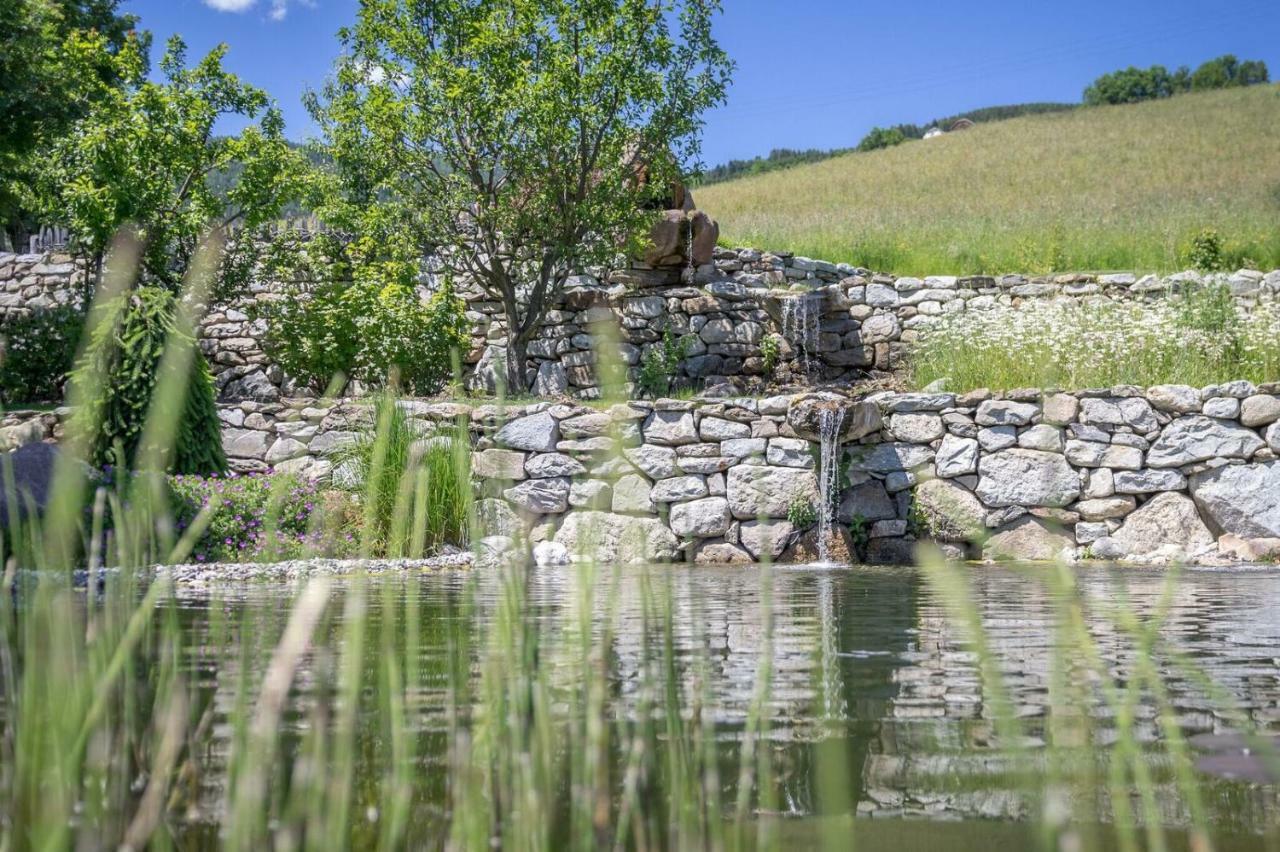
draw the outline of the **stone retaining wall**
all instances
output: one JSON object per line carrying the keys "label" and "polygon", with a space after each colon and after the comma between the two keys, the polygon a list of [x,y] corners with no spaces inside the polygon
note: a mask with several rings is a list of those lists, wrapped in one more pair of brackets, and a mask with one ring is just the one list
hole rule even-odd
{"label": "stone retaining wall", "polygon": [[[831,393],[717,400],[636,402],[600,407],[548,402],[507,407],[407,400],[400,405],[428,433],[448,424],[464,424],[474,446],[473,469],[484,500],[478,505],[492,532],[527,535],[541,561],[559,561],[583,549],[604,560],[634,556],[637,542],[652,559],[725,564],[770,559],[813,561],[817,555],[816,532],[795,527],[798,510],[819,505],[818,413],[824,408],[841,411],[840,473],[831,551],[835,558],[888,563],[910,561],[916,539],[933,538],[957,555],[1049,559],[1061,555],[1163,564],[1182,558],[1200,562],[1280,559],[1280,384],[1257,387],[1244,381],[1202,388],[1182,386],[1122,387],[1067,393],[881,393],[856,401]],[[334,475],[335,453],[372,426],[368,402],[292,399],[276,402],[245,401],[220,404],[224,446],[236,471],[290,471],[321,480]],[[56,438],[59,412],[10,413],[0,425],[0,438],[11,445]]]}
{"label": "stone retaining wall", "polygon": [[[829,393],[701,401],[634,402],[601,408],[547,402],[508,408],[408,401],[402,407],[425,427],[462,420],[473,434],[475,473],[489,499],[483,506],[501,531],[521,522],[545,560],[575,551],[589,523],[604,527],[603,557],[614,555],[628,531],[642,536],[655,557],[717,563],[817,556],[815,535],[802,536],[788,518],[796,504],[818,504],[816,408],[834,406],[844,410],[841,479],[832,552],[872,562],[909,562],[915,538],[931,537],[971,556],[1047,559],[1059,555],[1165,563],[1181,557],[1202,561],[1280,558],[1280,386],[1234,382],[1206,388],[1178,386],[1124,387],[1069,393],[877,394],[857,403]],[[239,469],[291,469],[313,477],[332,473],[331,453],[370,423],[367,404],[291,401],[286,404],[241,403],[221,406],[226,451]],[[976,533],[986,541],[980,551],[968,543]]]}
{"label": "stone retaining wall", "polygon": [[[593,326],[603,321],[617,326],[621,359],[630,367],[633,380],[645,353],[660,344],[667,330],[685,341],[686,355],[673,372],[678,385],[719,386],[721,394],[761,393],[771,386],[865,379],[895,371],[919,327],[942,315],[1055,298],[1142,301],[1160,299],[1179,287],[1207,280],[1229,284],[1242,311],[1280,299],[1280,270],[1265,274],[1248,270],[1204,277],[1191,272],[1162,277],[1147,275],[972,276],[894,277],[846,265],[751,249],[716,249],[713,263],[683,270],[655,269],[637,263],[624,270],[577,275],[529,347],[528,388],[539,395],[597,396]],[[281,285],[257,280],[232,305],[214,305],[202,323],[201,342],[222,398],[275,400],[298,391],[261,348],[266,325],[252,319],[254,302],[274,298]],[[78,272],[68,255],[0,255],[0,314],[71,299]],[[460,288],[473,331],[466,359],[467,381],[472,388],[494,390],[505,357],[506,333],[500,306],[464,283]],[[776,348],[776,364],[766,361],[766,348]]]}

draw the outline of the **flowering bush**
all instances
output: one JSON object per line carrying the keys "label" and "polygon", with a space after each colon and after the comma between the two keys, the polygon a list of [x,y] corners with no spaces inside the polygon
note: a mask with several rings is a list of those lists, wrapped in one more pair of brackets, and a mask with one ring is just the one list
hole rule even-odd
{"label": "flowering bush", "polygon": [[1050,387],[1076,389],[1124,384],[1148,385],[1174,383],[1198,386],[1236,379],[1262,382],[1280,380],[1280,305],[1260,305],[1248,316],[1236,316],[1234,305],[1209,291],[1144,305],[1096,300],[1032,301],[1018,308],[1008,307],[944,315],[922,329],[911,353],[912,375],[918,387],[944,378],[948,389]]}
{"label": "flowering bush", "polygon": [[293,476],[268,472],[263,474],[212,476],[177,475],[169,478],[175,504],[174,513],[179,532],[186,530],[198,513],[212,502],[219,501],[211,522],[194,547],[192,558],[198,562],[283,560],[314,554],[341,555],[354,551],[355,537],[351,532],[338,533],[347,507],[321,491],[316,485]]}

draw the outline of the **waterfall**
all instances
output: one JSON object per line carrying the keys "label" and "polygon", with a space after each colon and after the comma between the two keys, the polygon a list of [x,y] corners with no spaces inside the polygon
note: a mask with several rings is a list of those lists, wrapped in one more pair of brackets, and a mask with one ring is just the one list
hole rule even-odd
{"label": "waterfall", "polygon": [[807,294],[782,299],[782,336],[796,348],[801,366],[807,379],[812,381],[812,356],[817,350],[819,339],[819,329],[822,298]]}
{"label": "waterfall", "polygon": [[806,378],[812,380],[813,356],[818,347],[820,313],[818,306],[821,300],[805,294],[783,301],[783,336],[796,347],[801,365]]}
{"label": "waterfall", "polygon": [[838,494],[839,462],[842,430],[845,417],[845,407],[838,405],[821,408],[818,412],[820,447],[819,487],[820,507],[818,515],[818,545],[819,561],[824,564],[830,562],[828,544],[835,512],[834,504]]}

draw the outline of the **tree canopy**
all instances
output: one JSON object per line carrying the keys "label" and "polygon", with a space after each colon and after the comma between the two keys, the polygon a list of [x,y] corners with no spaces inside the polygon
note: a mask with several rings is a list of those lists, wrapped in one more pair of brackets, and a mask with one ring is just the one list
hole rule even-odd
{"label": "tree canopy", "polygon": [[710,33],[719,0],[362,0],[356,25],[340,33],[344,50],[331,83],[311,99],[312,112],[321,126],[335,166],[321,217],[353,232],[384,235],[389,245],[410,245],[424,255],[435,251],[447,274],[468,277],[503,305],[508,326],[507,383],[514,390],[525,390],[525,345],[536,334],[548,305],[573,271],[614,260],[619,252],[635,246],[651,220],[647,202],[697,163],[703,112],[722,102],[732,65]]}
{"label": "tree canopy", "polygon": [[144,62],[151,41],[148,33],[136,31],[137,17],[119,13],[120,0],[15,0],[5,6],[0,29],[0,151],[0,227],[13,227],[22,214],[20,188],[37,165],[30,161],[40,150],[65,134],[73,122],[83,117],[110,89],[123,83],[118,55],[128,47]]}
{"label": "tree canopy", "polygon": [[1089,105],[1120,104],[1163,98],[1190,91],[1201,91],[1268,82],[1268,71],[1264,62],[1255,60],[1241,62],[1231,53],[1203,62],[1194,72],[1184,66],[1172,72],[1162,65],[1154,65],[1144,69],[1132,66],[1100,76],[1084,90],[1084,102]]}
{"label": "tree canopy", "polygon": [[[161,62],[163,81],[148,81],[139,45],[130,42],[114,57],[123,85],[111,89],[52,146],[34,181],[31,204],[51,221],[67,224],[77,248],[98,267],[115,233],[127,223],[135,227],[144,246],[142,271],[149,281],[176,289],[200,240],[210,229],[252,229],[275,218],[285,200],[297,191],[305,173],[303,158],[284,140],[282,116],[262,91],[246,84],[222,67],[226,46],[218,46],[196,65],[187,68],[184,42],[174,36]],[[238,116],[252,122],[235,136],[214,136],[214,125],[223,116]],[[215,173],[227,171],[234,163],[237,179],[220,189],[210,179]]]}

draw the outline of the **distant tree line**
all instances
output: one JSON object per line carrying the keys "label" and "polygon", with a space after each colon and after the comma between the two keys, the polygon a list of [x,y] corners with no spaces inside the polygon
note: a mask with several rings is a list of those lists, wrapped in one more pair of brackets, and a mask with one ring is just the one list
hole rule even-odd
{"label": "distant tree line", "polygon": [[[1264,61],[1256,60],[1241,61],[1231,53],[1204,62],[1194,70],[1184,65],[1171,72],[1163,66],[1155,65],[1145,69],[1131,67],[1102,75],[1084,90],[1083,105],[1124,104],[1169,97],[1180,93],[1246,86],[1269,82],[1269,73]],[[816,149],[799,150],[783,148],[773,149],[767,156],[741,160],[733,160],[705,171],[697,182],[707,184],[818,161],[854,151],[865,152],[894,146],[910,140],[922,139],[930,128],[937,127],[945,131],[961,119],[979,123],[1003,120],[1020,116],[1065,111],[1077,108],[1079,104],[1051,102],[1035,102],[984,108],[938,119],[922,124],[904,123],[886,127],[874,127],[852,148]]]}
{"label": "distant tree line", "polygon": [[1143,69],[1132,66],[1100,76],[1084,90],[1083,99],[1086,105],[1124,104],[1170,97],[1180,93],[1246,86],[1269,82],[1269,75],[1265,62],[1258,60],[1240,61],[1230,53],[1207,61],[1192,71],[1184,65],[1171,72],[1160,64]]}
{"label": "distant tree line", "polygon": [[977,123],[996,121],[1023,115],[1062,111],[1075,108],[1077,104],[1045,102],[1036,102],[983,108],[939,119],[923,124],[900,124],[885,128],[873,127],[854,148],[814,149],[801,150],[784,148],[773,149],[767,156],[741,160],[733,160],[704,171],[697,182],[704,185],[822,160],[854,151],[868,151],[892,146],[908,140],[921,139],[929,128],[936,126],[946,130],[962,118]]}

